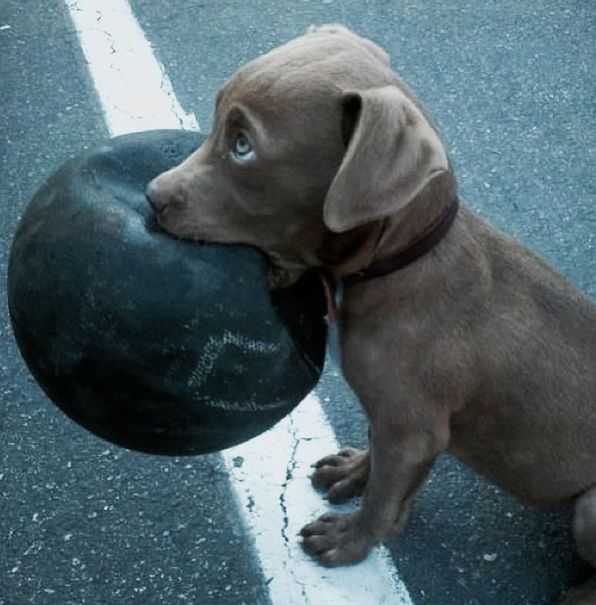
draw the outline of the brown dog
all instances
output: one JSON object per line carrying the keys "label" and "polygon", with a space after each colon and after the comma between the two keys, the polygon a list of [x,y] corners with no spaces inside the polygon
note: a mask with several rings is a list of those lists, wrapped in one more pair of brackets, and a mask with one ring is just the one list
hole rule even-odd
{"label": "brown dog", "polygon": [[[575,503],[574,534],[580,555],[596,567],[596,308],[556,272],[520,244],[487,225],[457,201],[456,185],[445,149],[419,101],[391,69],[385,51],[340,26],[319,27],[244,66],[218,94],[214,130],[206,142],[182,164],[154,179],[146,192],[163,228],[180,237],[257,245],[271,257],[277,284],[290,282],[307,270],[318,266],[345,283],[339,318],[343,371],[366,411],[370,426],[370,453],[347,449],[318,463],[313,480],[335,503],[363,493],[361,510],[349,515],[328,514],[303,529],[304,548],[326,566],[353,563],[365,557],[373,545],[404,526],[413,497],[439,453],[448,451],[524,501],[543,506]],[[596,603],[596,587],[585,585],[565,603]]]}

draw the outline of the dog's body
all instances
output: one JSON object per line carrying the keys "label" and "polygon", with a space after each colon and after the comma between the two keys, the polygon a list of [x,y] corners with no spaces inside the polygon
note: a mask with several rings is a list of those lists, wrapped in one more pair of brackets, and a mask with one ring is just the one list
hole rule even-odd
{"label": "dog's body", "polygon": [[[370,453],[348,449],[318,462],[313,479],[333,503],[364,493],[360,511],[347,515],[326,515],[303,529],[304,548],[327,566],[362,560],[374,544],[403,527],[414,494],[440,452],[448,451],[523,500],[543,506],[575,503],[574,533],[580,554],[596,568],[596,307],[544,262],[461,206],[451,229],[431,251],[401,270],[374,279],[346,281],[339,318],[343,372],[366,410],[370,428]],[[386,54],[377,46],[339,26],[320,27],[245,66],[225,85],[218,98],[215,128],[207,142],[181,165],[152,181],[147,194],[165,229],[181,237],[257,245],[271,256],[277,282],[291,281],[306,270],[318,266],[342,280],[407,247],[442,215],[457,195],[455,181],[444,147],[419,102],[390,68]],[[564,603],[596,603],[596,587],[586,585]]]}

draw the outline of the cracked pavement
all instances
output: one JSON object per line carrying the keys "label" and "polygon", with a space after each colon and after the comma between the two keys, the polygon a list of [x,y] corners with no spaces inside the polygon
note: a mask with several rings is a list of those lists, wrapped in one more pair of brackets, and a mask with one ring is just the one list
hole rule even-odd
{"label": "cracked pavement", "polygon": [[[12,340],[4,294],[8,248],[22,208],[49,173],[68,158],[107,136],[109,132],[65,5],[61,0],[4,1],[0,5],[0,74],[3,84],[1,128],[0,229],[0,402],[0,605],[165,604],[269,605],[268,586],[280,579],[263,575],[228,479],[231,468],[217,455],[184,459],[152,457],[121,450],[86,433],[49,404],[26,370]],[[205,132],[210,128],[215,92],[239,64],[303,31],[310,23],[343,22],[384,45],[399,70],[419,93],[440,127],[457,170],[463,195],[474,209],[551,261],[587,294],[596,296],[596,245],[594,61],[594,8],[589,1],[538,0],[530,4],[509,0],[489,6],[464,0],[397,3],[353,0],[243,3],[233,0],[211,3],[152,0],[131,0],[131,6],[185,111],[195,113]],[[567,512],[539,511],[524,507],[446,456],[440,459],[415,505],[406,533],[386,545],[416,605],[546,605],[566,587],[578,581],[587,571],[573,551]],[[310,445],[296,438],[290,453],[267,452],[281,460],[276,506],[283,519],[281,535],[289,550],[284,566],[291,574],[297,529],[319,513],[308,499],[318,502],[305,483],[299,487],[308,511],[289,504],[289,494],[304,469],[296,467],[299,449]],[[341,444],[359,447],[365,445],[366,423],[331,357],[317,392]],[[241,504],[256,513],[260,494],[252,492]]]}

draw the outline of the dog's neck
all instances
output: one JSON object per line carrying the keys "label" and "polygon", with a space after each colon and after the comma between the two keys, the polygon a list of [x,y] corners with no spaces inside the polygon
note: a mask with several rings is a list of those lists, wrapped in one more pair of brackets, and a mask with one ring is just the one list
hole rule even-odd
{"label": "dog's neck", "polygon": [[459,204],[455,182],[449,174],[447,179],[432,183],[408,206],[395,214],[374,222],[366,224],[342,234],[329,234],[323,241],[319,249],[319,256],[323,269],[335,279],[347,285],[376,278],[393,273],[410,265],[433,250],[449,231],[457,215]]}
{"label": "dog's neck", "polygon": [[[338,298],[343,299],[351,285],[368,282],[373,279],[392,274],[411,265],[434,249],[450,231],[456,219],[460,205],[457,194],[454,189],[450,196],[438,202],[436,197],[427,196],[417,201],[416,206],[405,212],[405,216],[390,217],[369,226],[365,232],[359,229],[335,241],[333,255],[338,260],[332,265],[327,265],[321,272],[327,303],[328,319],[333,322],[337,319],[340,303]],[[342,255],[343,261],[337,262]]]}
{"label": "dog's neck", "polygon": [[[379,253],[380,243],[377,249],[375,256],[368,265],[355,272],[342,276],[342,282],[346,285],[385,276],[400,270],[413,263],[436,247],[449,231],[455,220],[459,207],[459,198],[455,195],[451,200],[429,224],[410,239],[393,251],[384,255]],[[397,241],[401,240],[398,236]]]}

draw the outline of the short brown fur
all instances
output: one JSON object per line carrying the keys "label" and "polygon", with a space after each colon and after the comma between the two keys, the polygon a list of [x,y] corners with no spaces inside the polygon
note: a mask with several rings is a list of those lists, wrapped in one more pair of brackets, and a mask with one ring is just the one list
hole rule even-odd
{"label": "short brown fur", "polygon": [[[361,561],[374,545],[403,527],[415,493],[440,452],[451,453],[521,499],[539,506],[575,505],[574,532],[580,555],[596,567],[596,312],[594,304],[575,289],[562,276],[519,243],[491,227],[462,205],[452,229],[436,248],[406,268],[387,276],[346,286],[339,318],[343,372],[368,414],[370,451],[346,450],[317,462],[313,481],[335,503],[363,494],[361,509],[349,515],[327,514],[302,529],[305,550],[327,566]],[[181,165],[157,177],[148,187],[148,196],[166,230],[181,237],[257,245],[272,257],[274,284],[290,283],[309,268],[320,267],[341,279],[398,250],[424,232],[456,194],[456,181],[443,146],[421,103],[391,69],[385,51],[341,26],[323,26],[247,64],[224,86],[218,98],[214,130],[206,143]],[[592,581],[567,596],[565,605],[595,605],[596,590]],[[238,154],[247,139],[251,147],[249,155]]]}

